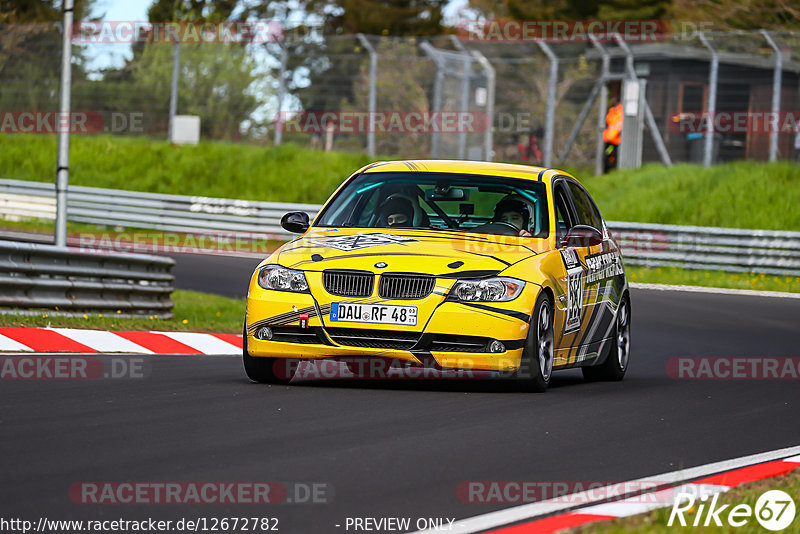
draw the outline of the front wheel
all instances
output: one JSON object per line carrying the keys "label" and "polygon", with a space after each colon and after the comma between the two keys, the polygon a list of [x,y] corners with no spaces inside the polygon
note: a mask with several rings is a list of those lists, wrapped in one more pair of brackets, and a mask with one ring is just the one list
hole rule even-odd
{"label": "front wheel", "polygon": [[537,298],[520,366],[514,377],[522,389],[533,392],[544,392],[548,387],[552,373],[554,354],[553,307],[549,295],[543,292]]}
{"label": "front wheel", "polygon": [[288,384],[295,375],[297,367],[296,362],[291,361],[283,358],[261,357],[254,357],[249,355],[247,340],[247,332],[245,327],[243,334],[243,364],[245,372],[248,378],[255,382],[273,384]]}
{"label": "front wheel", "polygon": [[628,296],[624,296],[621,301],[617,312],[614,337],[608,341],[611,345],[610,352],[604,362],[598,366],[582,367],[582,372],[585,379],[592,381],[619,381],[623,379],[628,367],[630,354],[630,302]]}

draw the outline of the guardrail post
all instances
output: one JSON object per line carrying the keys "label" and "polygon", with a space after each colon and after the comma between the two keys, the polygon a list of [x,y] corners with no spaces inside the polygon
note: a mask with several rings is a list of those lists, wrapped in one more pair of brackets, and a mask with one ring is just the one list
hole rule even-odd
{"label": "guardrail post", "polygon": [[378,55],[375,49],[363,33],[356,34],[356,36],[360,42],[368,52],[370,57],[369,80],[369,130],[367,136],[367,152],[370,157],[375,157],[375,137],[376,89],[377,67]]}
{"label": "guardrail post", "polygon": [[[420,44],[421,49],[427,54],[436,65],[436,71],[434,83],[433,108],[433,113],[440,113],[442,106],[442,85],[446,68],[443,60],[431,45],[427,41]],[[434,132],[431,133],[431,156],[434,160],[439,157],[441,138],[441,132],[436,132],[434,128]]]}
{"label": "guardrail post", "polygon": [[783,54],[770,34],[767,30],[762,29],[760,32],[768,43],[775,53],[775,64],[773,76],[772,109],[772,115],[775,119],[774,126],[770,132],[769,162],[777,160],[778,136],[777,126],[778,120],[778,115],[780,112],[780,96],[782,81],[782,70]]}
{"label": "guardrail post", "polygon": [[718,81],[719,56],[717,51],[710,43],[705,35],[703,31],[698,31],[698,37],[702,44],[708,49],[711,54],[711,60],[709,76],[709,87],[706,106],[708,119],[707,124],[707,130],[705,138],[703,162],[704,167],[709,167],[712,165],[714,130]]}
{"label": "guardrail post", "polygon": [[275,123],[275,127],[274,144],[277,146],[281,144],[282,140],[282,135],[284,122],[284,118],[282,114],[282,109],[285,96],[285,75],[288,58],[288,54],[285,46],[280,42],[280,64],[278,82],[278,92],[277,97],[278,101],[277,106],[277,113]]}
{"label": "guardrail post", "polygon": [[[469,106],[470,79],[471,75],[471,65],[472,59],[463,43],[454,35],[449,35],[450,39],[456,49],[462,53],[461,88],[461,108],[460,112],[464,112],[468,110]],[[458,158],[462,160],[466,158],[467,140],[467,133],[459,127],[458,152]]]}
{"label": "guardrail post", "polygon": [[174,119],[177,112],[178,89],[180,73],[180,62],[181,48],[180,41],[176,38],[174,45],[172,75],[169,108],[169,115],[168,138],[169,142],[172,142],[174,131]]}
{"label": "guardrail post", "polygon": [[491,161],[493,152],[493,119],[495,92],[496,74],[494,68],[485,56],[477,50],[472,50],[471,54],[482,67],[486,75],[487,81],[487,94],[486,113],[488,121],[487,128],[484,134],[484,161]]}
{"label": "guardrail post", "polygon": [[[67,221],[67,200],[69,161],[69,128],[59,128],[58,143],[56,187],[56,209],[55,232],[54,240],[56,245],[62,247],[66,247]],[[71,109],[71,57],[73,14],[74,4],[73,0],[63,0],[62,55],[62,63],[60,87],[60,111],[61,117],[69,117]]]}
{"label": "guardrail post", "polygon": [[602,56],[602,68],[601,75],[602,85],[600,90],[599,107],[597,122],[597,134],[595,152],[595,175],[600,176],[603,172],[603,161],[605,146],[603,138],[603,133],[606,127],[606,116],[608,109],[608,89],[606,79],[610,73],[610,57],[608,51],[599,42],[596,36],[589,34],[588,36],[592,44]]}
{"label": "guardrail post", "polygon": [[549,60],[549,72],[545,116],[545,122],[544,167],[551,167],[553,156],[554,127],[557,83],[559,62],[558,58],[549,46],[541,40],[537,40],[536,43]]}

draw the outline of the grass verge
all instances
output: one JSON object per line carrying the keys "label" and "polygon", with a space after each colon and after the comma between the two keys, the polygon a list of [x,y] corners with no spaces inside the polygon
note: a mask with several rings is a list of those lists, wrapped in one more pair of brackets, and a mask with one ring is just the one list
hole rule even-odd
{"label": "grass verge", "polygon": [[[372,161],[366,154],[313,150],[288,143],[277,147],[208,141],[192,146],[176,146],[156,139],[97,135],[71,137],[70,180],[71,184],[151,192],[288,202],[322,203],[351,172]],[[800,193],[800,165],[790,162],[737,161],[708,168],[691,164],[680,164],[668,167],[658,164],[648,164],[639,169],[616,171],[601,177],[591,177],[579,171],[576,175],[589,189],[605,217],[610,220],[725,227],[800,231],[800,212],[795,205]],[[0,134],[0,177],[53,182],[56,163],[57,137],[44,135]]]}
{"label": "grass verge", "polygon": [[582,179],[607,220],[774,230],[800,230],[800,211],[796,207],[796,199],[800,197],[800,165],[789,162],[766,163],[753,161],[738,161],[706,168],[699,165],[681,164],[669,168],[659,164],[649,164],[635,170],[615,171],[605,176]]}
{"label": "grass verge", "polygon": [[157,315],[140,318],[129,318],[117,317],[115,311],[100,313],[95,312],[76,317],[54,316],[52,312],[44,311],[37,315],[0,314],[0,326],[21,327],[55,327],[95,329],[113,331],[148,330],[209,332],[241,334],[245,309],[245,299],[235,299],[193,291],[175,290],[172,295],[174,319],[163,319]]}
{"label": "grass verge", "polygon": [[[207,141],[194,145],[174,146],[167,142],[144,137],[92,136],[74,136],[70,140],[70,184],[158,193],[286,202],[322,203],[344,179],[371,160],[367,155],[342,152],[324,152],[287,144],[278,147]],[[0,135],[0,178],[53,182],[56,167],[57,136],[16,134]]]}
{"label": "grass verge", "polygon": [[[720,516],[723,527],[713,526],[690,526],[694,521],[699,508],[683,516],[687,519],[687,527],[675,523],[670,528],[667,525],[672,507],[659,509],[652,512],[606,522],[593,524],[578,528],[575,532],[582,534],[635,534],[695,532],[701,529],[703,533],[712,534],[732,533],[741,534],[762,534],[769,531],[763,528],[754,517],[749,518],[748,523],[740,527],[733,527],[727,524],[727,515],[733,507],[739,504],[748,504],[753,510],[759,497],[768,490],[782,490],[794,498],[796,506],[800,506],[797,502],[800,492],[800,469],[796,469],[784,476],[770,478],[743,485],[720,495],[717,506],[729,505]],[[795,517],[794,522],[782,532],[798,532],[799,517]],[[705,521],[704,513],[700,525]]]}

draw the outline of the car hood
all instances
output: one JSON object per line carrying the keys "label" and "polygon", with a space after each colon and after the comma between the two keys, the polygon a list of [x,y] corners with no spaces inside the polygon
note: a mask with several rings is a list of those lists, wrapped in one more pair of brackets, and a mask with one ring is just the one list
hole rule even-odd
{"label": "car hood", "polygon": [[547,246],[546,240],[540,239],[435,230],[348,229],[312,228],[306,235],[283,246],[272,261],[288,267],[311,271],[321,271],[325,269],[355,269],[376,272],[418,272],[442,276],[490,276],[515,263],[545,250]]}

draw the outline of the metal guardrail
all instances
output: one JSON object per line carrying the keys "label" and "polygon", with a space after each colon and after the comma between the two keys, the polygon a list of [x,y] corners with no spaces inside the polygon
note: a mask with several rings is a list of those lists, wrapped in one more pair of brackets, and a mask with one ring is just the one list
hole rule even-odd
{"label": "metal guardrail", "polygon": [[65,314],[87,311],[108,311],[126,316],[158,314],[161,318],[171,318],[173,305],[170,298],[174,276],[169,272],[175,263],[170,257],[99,252],[89,253],[56,246],[6,241],[0,241],[0,309],[7,313],[36,308],[56,309]]}
{"label": "metal guardrail", "polygon": [[[290,236],[280,225],[280,218],[288,211],[306,210],[312,217],[319,209],[320,205],[279,203],[245,200],[148,193],[70,185],[68,199],[68,221],[102,225],[152,229],[169,232],[216,234],[233,232],[252,239],[264,239]],[[55,218],[55,184],[5,179],[0,179],[0,213],[15,217]]]}
{"label": "metal guardrail", "polygon": [[712,227],[666,225],[657,224],[623,222],[607,222],[610,231],[621,247],[625,264],[650,267],[671,266],[692,269],[719,270],[729,272],[751,272],[775,275],[800,276],[800,232],[737,229]]}
{"label": "metal guardrail", "polygon": [[[146,193],[75,186],[70,186],[68,220],[101,225],[156,229],[161,231],[206,234],[236,232],[238,237],[254,239],[276,237],[285,239],[291,236],[280,227],[280,216],[289,211],[307,211],[312,217],[320,210],[321,205],[281,203]],[[800,276],[800,232],[754,230],[607,221],[609,229],[619,241],[626,264],[652,267],[673,266],[685,268]],[[54,184],[0,179],[0,214],[22,217],[54,218]]]}

